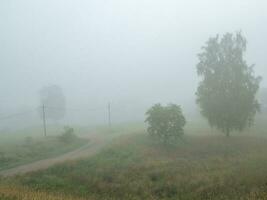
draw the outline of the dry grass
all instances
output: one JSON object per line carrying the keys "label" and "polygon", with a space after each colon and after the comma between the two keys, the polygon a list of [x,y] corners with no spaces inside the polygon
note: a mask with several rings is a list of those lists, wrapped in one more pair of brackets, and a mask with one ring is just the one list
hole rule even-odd
{"label": "dry grass", "polygon": [[46,192],[32,190],[28,188],[20,186],[11,186],[13,185],[6,186],[0,185],[0,199],[3,200],[84,200],[86,199],[76,197],[59,194],[50,194]]}

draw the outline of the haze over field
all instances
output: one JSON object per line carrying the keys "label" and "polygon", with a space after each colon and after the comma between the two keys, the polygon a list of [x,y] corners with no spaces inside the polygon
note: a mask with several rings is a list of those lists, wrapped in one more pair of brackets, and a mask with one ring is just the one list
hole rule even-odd
{"label": "haze over field", "polygon": [[18,199],[55,200],[185,200],[267,200],[267,58],[267,0],[262,0],[0,0],[0,171],[0,200]]}
{"label": "haze over field", "polygon": [[186,114],[195,110],[195,93],[198,81],[196,73],[197,55],[203,45],[209,37],[228,32],[242,31],[248,41],[247,57],[248,64],[256,64],[255,72],[263,77],[262,88],[267,86],[266,54],[267,50],[267,30],[266,26],[267,18],[267,2],[262,0],[220,0],[214,1],[206,0],[202,1],[152,0],[109,0],[105,1],[93,0],[88,1],[76,0],[50,0],[42,1],[38,0],[12,1],[0,1],[0,60],[1,76],[0,92],[1,113],[7,114],[30,109],[35,109],[39,104],[39,91],[42,87],[55,84],[60,86],[65,94],[68,108],[82,109],[101,108],[94,112],[67,110],[67,120],[72,122],[101,123],[106,122],[106,104],[111,101],[113,112],[112,120],[116,122],[135,120],[143,120],[145,110],[151,105],[158,102],[167,103],[171,102],[183,105]]}

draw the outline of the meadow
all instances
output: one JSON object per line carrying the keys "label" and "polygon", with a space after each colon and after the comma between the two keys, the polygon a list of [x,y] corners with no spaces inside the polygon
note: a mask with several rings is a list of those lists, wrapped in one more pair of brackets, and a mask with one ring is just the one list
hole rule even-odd
{"label": "meadow", "polygon": [[174,145],[167,147],[149,137],[142,126],[124,126],[113,128],[110,133],[105,127],[99,129],[99,134],[103,136],[110,134],[115,136],[105,148],[92,157],[56,165],[48,169],[20,176],[0,179],[0,199],[34,199],[38,200],[47,199],[79,199],[97,200],[108,199],[139,200],[143,199],[184,200],[200,200],[217,199],[222,200],[235,199],[246,200],[267,199],[267,139],[264,134],[265,120],[258,120],[255,127],[242,133],[234,133],[229,139],[202,123],[197,123],[187,127],[185,138]]}
{"label": "meadow", "polygon": [[1,134],[0,139],[0,170],[2,170],[18,166],[27,163],[59,155],[73,150],[87,143],[88,141],[83,140],[77,137],[76,139],[71,142],[65,143],[61,138],[62,131],[57,131],[57,134],[55,134],[55,129],[51,128],[50,136],[44,137],[40,134],[42,131],[41,129],[33,128],[29,128],[27,129],[14,132],[5,133]]}

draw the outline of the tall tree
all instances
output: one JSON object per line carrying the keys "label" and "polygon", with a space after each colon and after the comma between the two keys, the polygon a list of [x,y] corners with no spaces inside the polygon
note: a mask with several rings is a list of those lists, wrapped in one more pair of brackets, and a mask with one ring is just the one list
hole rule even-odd
{"label": "tall tree", "polygon": [[198,55],[199,61],[197,68],[197,73],[202,79],[197,90],[197,102],[200,107],[202,115],[208,119],[210,125],[216,127],[228,136],[230,135],[231,131],[237,130],[241,131],[245,128],[252,125],[254,120],[255,115],[260,108],[259,104],[256,98],[256,94],[259,88],[261,77],[254,75],[254,65],[248,65],[244,59],[244,54],[246,50],[247,42],[246,40],[240,32],[235,34],[227,33],[221,38],[218,35],[209,39],[204,47],[202,47],[202,52]]}
{"label": "tall tree", "polygon": [[[65,115],[66,107],[66,102],[64,94],[61,88],[57,85],[53,85],[51,86],[43,87],[40,91],[40,101],[41,105],[40,107],[44,106],[45,110],[45,114],[47,118],[49,118],[53,120],[58,120],[62,119]],[[40,109],[40,112],[42,112],[42,109]]]}

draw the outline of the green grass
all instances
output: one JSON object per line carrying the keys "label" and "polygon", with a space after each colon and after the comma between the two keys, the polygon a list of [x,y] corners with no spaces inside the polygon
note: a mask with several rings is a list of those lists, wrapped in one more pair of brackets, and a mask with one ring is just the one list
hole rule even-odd
{"label": "green grass", "polygon": [[[6,133],[0,136],[0,170],[2,170],[18,166],[23,164],[32,162],[38,160],[56,156],[61,154],[75,149],[87,143],[87,141],[78,138],[69,143],[64,143],[58,136],[54,136],[42,137],[33,133],[35,129],[28,129],[27,131],[25,130],[11,134],[9,138]],[[37,131],[35,133],[39,133]],[[61,134],[60,132],[57,134]]]}
{"label": "green grass", "polygon": [[[68,144],[60,141],[58,137],[63,132],[63,127],[59,125],[56,126],[48,126],[47,131],[48,137],[43,137],[43,131],[42,127],[31,127],[11,132],[4,132],[0,133],[0,170],[2,170],[14,167],[23,164],[50,157],[53,157],[72,150],[75,149],[89,141],[78,139]],[[136,123],[134,124],[123,124],[115,125],[110,128],[106,126],[88,127],[74,126],[75,134],[79,136],[87,136],[91,134],[98,134],[96,135],[112,138],[129,132],[129,130],[139,130],[144,128],[143,124]]]}
{"label": "green grass", "polygon": [[105,199],[109,200],[113,199],[134,200],[148,199],[181,200],[217,200],[239,199],[246,200],[267,199],[267,139],[264,134],[266,125],[264,119],[256,121],[257,126],[239,134],[235,133],[229,138],[215,130],[208,128],[206,124],[201,121],[190,123],[186,128],[186,135],[183,140],[172,146],[166,147],[148,137],[143,125],[139,124],[118,126],[110,128],[104,127],[99,127],[89,130],[100,135],[113,138],[112,142],[101,152],[90,158],[77,161],[72,161],[57,165],[48,169],[13,178],[4,179],[0,182],[6,187],[10,184],[12,188],[19,188],[18,193],[22,192],[20,188],[24,186],[26,192],[34,193],[38,192],[49,195],[53,194],[70,196],[74,199],[79,198],[99,200]]}
{"label": "green grass", "polygon": [[236,136],[229,139],[221,136],[194,136],[186,137],[186,143],[181,142],[175,146],[167,148],[153,141],[143,133],[130,136],[124,136],[120,139],[115,141],[100,153],[92,158],[58,165],[43,171],[20,177],[18,183],[38,191],[57,192],[95,199],[177,199],[185,200],[198,199],[252,199],[253,195],[260,195],[266,192],[267,172],[267,161],[266,154],[267,152],[266,139],[246,136]]}

